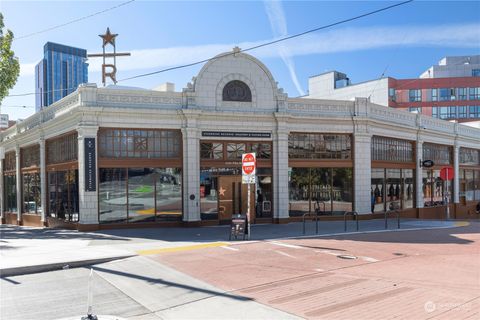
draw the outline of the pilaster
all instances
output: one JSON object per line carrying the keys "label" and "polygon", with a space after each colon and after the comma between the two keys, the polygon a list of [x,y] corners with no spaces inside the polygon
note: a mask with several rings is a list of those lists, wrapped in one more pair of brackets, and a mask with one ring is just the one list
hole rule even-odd
{"label": "pilaster", "polygon": [[354,133],[354,210],[361,214],[366,214],[371,213],[371,194],[370,190],[371,186],[371,135],[368,133],[359,133]]}
{"label": "pilaster", "polygon": [[454,146],[453,161],[454,168],[453,189],[453,202],[455,203],[459,203],[459,157],[460,147],[456,142]]}
{"label": "pilaster", "polygon": [[276,115],[277,121],[277,129],[274,135],[273,146],[273,161],[274,195],[274,219],[285,219],[289,217],[289,212],[288,208],[289,202],[289,187],[288,166],[288,129],[286,124],[286,120]]}
{"label": "pilaster", "polygon": [[[99,224],[98,215],[98,181],[97,138],[98,126],[82,126],[77,129],[78,133],[78,164],[79,198],[79,224]],[[87,189],[89,181],[86,180],[87,170],[92,168],[94,169],[94,176],[95,182],[91,188]],[[86,154],[86,150],[92,150],[86,143],[92,143],[92,138],[94,146],[93,148],[94,154],[93,158],[87,160]],[[86,164],[86,161],[93,161],[93,163]]]}
{"label": "pilaster", "polygon": [[416,169],[415,173],[416,177],[415,189],[416,195],[416,207],[418,208],[422,208],[424,207],[423,184],[423,171],[421,165],[422,160],[423,156],[423,141],[419,139],[418,139],[416,143],[416,153],[415,151],[416,157]]}
{"label": "pilaster", "polygon": [[183,221],[188,222],[197,221],[201,221],[200,206],[200,155],[199,146],[200,142],[199,137],[199,129],[197,129],[197,120],[200,113],[196,110],[190,110],[183,110],[184,122],[182,130],[183,146]]}
{"label": "pilaster", "polygon": [[41,195],[40,193],[41,209],[42,207],[41,214],[41,221],[43,224],[46,220],[47,197],[47,185],[46,176],[47,178],[46,169],[46,155],[45,151],[46,146],[45,141],[43,137],[41,137],[39,142],[40,170],[40,181],[41,189],[40,187]]}
{"label": "pilaster", "polygon": [[22,185],[21,166],[20,159],[21,161],[21,156],[20,154],[21,150],[19,146],[18,144],[15,149],[16,159],[16,189],[17,211],[17,224],[21,226],[22,215],[21,217],[23,205],[22,194]]}

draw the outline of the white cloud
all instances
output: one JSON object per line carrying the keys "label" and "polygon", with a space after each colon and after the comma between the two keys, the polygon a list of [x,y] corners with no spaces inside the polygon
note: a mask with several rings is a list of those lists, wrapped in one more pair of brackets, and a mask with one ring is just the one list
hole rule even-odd
{"label": "white cloud", "polygon": [[[272,30],[275,38],[279,38],[284,37],[288,35],[286,18],[283,9],[281,2],[277,0],[273,1],[264,1],[265,10],[269,19]],[[295,65],[293,60],[291,56],[290,50],[285,42],[279,43],[279,52],[280,56],[286,65],[289,71],[292,80],[298,92],[301,96],[306,95],[302,88],[299,82],[295,69]]]}
{"label": "white cloud", "polygon": [[[274,45],[261,48],[247,52],[261,59],[265,58],[282,57],[282,50],[288,50],[288,56],[299,56],[340,52],[350,52],[362,50],[368,50],[391,47],[443,47],[466,48],[477,48],[480,41],[480,24],[459,24],[457,25],[418,26],[400,27],[379,27],[347,28],[331,30],[310,34]],[[151,49],[131,50],[131,57],[121,57],[117,59],[117,66],[122,71],[143,70],[153,71],[163,68],[185,64],[212,57],[222,52],[231,51],[236,44],[243,49],[264,43],[272,39],[253,42],[217,44],[209,44],[197,46],[187,46]],[[89,59],[89,72],[101,72],[101,58]],[[21,76],[33,76],[35,63],[21,64]]]}

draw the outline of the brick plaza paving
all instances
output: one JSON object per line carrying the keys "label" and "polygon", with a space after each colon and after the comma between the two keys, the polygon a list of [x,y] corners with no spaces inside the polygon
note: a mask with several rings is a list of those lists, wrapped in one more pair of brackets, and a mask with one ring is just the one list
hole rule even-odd
{"label": "brick plaza paving", "polygon": [[480,222],[472,221],[460,227],[452,228],[395,232],[382,232],[290,239],[241,242],[223,246],[206,247],[196,250],[180,251],[167,251],[146,256],[152,259],[226,291],[253,299],[258,302],[306,319],[480,319]]}

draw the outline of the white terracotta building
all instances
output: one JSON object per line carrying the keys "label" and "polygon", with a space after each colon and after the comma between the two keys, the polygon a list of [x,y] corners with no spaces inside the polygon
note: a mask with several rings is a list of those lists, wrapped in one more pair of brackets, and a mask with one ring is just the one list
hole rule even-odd
{"label": "white terracotta building", "polygon": [[[480,199],[480,130],[370,103],[364,98],[348,101],[288,98],[265,65],[252,56],[235,51],[230,54],[223,54],[207,63],[182,92],[125,89],[99,88],[94,84],[81,85],[75,92],[0,134],[0,146],[3,150],[1,189],[1,223],[73,227],[82,230],[105,228],[152,225],[218,224],[230,222],[232,215],[246,212],[246,186],[241,184],[240,157],[243,152],[257,152],[257,182],[252,189],[252,218],[257,223],[281,223],[299,219],[304,214],[318,209],[327,216],[342,217],[344,211],[356,211],[366,219],[379,217],[392,207],[399,207],[404,217],[445,218],[446,198],[450,195],[451,217],[475,216],[475,205]],[[439,175],[443,167],[453,167],[455,175],[449,189]],[[432,168],[421,167],[424,160],[433,160]]]}

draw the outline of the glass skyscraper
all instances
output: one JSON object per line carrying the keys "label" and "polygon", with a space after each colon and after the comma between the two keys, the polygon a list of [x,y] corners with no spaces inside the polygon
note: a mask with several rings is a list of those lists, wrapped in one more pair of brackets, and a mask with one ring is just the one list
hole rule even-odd
{"label": "glass skyscraper", "polygon": [[35,66],[36,98],[36,112],[48,106],[75,91],[79,84],[88,82],[88,73],[87,54],[86,50],[54,43],[47,42],[44,47],[44,58]]}

